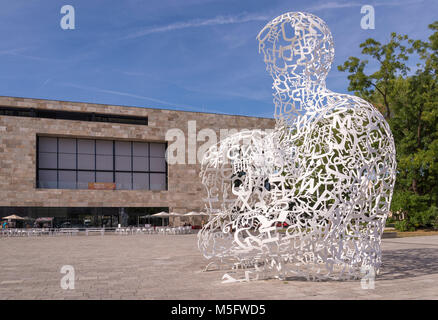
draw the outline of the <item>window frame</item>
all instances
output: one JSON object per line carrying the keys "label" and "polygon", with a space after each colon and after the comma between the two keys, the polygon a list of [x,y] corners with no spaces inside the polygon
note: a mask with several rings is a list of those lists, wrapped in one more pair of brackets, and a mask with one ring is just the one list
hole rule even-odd
{"label": "window frame", "polygon": [[[79,188],[79,186],[83,186],[83,182],[78,181],[79,172],[94,172],[94,182],[96,182],[98,172],[105,172],[112,173],[112,183],[116,183],[116,190],[157,191],[156,189],[151,189],[151,174],[163,174],[165,177],[165,182],[164,189],[159,189],[158,191],[168,191],[168,165],[166,158],[167,142],[157,142],[112,139],[101,139],[77,137],[38,135],[36,135],[36,189],[65,189],[60,187],[59,173],[63,171],[75,171],[75,175],[76,179],[75,184],[75,188],[67,189],[68,190],[89,190],[85,188]],[[56,168],[50,168],[40,167],[39,161],[41,144],[39,138],[56,138]],[[75,139],[75,153],[76,169],[64,169],[59,167],[59,155],[63,154],[59,149],[59,139],[67,139]],[[79,154],[78,141],[80,140],[92,140],[94,145],[94,152],[92,155],[94,158],[94,170],[86,169],[80,169],[78,162]],[[97,149],[96,151],[97,141],[111,141],[112,145],[112,170],[107,170],[97,169]],[[116,154],[115,146],[117,141],[130,143],[131,153],[130,158],[131,166],[130,170],[117,170],[115,165],[117,155]],[[134,143],[136,142],[146,143],[148,150],[148,156],[143,158],[148,162],[148,170],[134,170]],[[165,170],[161,171],[151,170],[151,161],[150,144],[152,143],[156,143],[164,145],[164,153],[162,158],[165,162]],[[41,187],[39,175],[40,170],[45,170],[56,171],[56,188],[49,188]],[[130,173],[131,181],[130,189],[118,188],[116,181],[116,173]],[[148,189],[136,189],[134,186],[134,173],[143,174],[148,174]],[[153,157],[157,159],[162,157]]]}

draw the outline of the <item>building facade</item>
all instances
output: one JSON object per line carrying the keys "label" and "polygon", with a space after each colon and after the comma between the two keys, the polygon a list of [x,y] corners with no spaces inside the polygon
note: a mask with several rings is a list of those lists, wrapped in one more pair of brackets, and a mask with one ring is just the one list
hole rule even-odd
{"label": "building facade", "polygon": [[[64,227],[73,226],[102,226],[133,225],[145,223],[148,215],[160,211],[188,212],[202,210],[204,205],[202,199],[204,192],[199,175],[200,169],[199,159],[208,143],[214,143],[213,134],[217,137],[217,141],[228,134],[244,129],[274,129],[274,119],[145,108],[9,97],[0,97],[0,217],[14,214],[34,220],[44,218],[54,226]],[[177,163],[166,162],[166,149],[176,141],[177,137],[173,133],[179,133],[183,143],[183,155]]]}

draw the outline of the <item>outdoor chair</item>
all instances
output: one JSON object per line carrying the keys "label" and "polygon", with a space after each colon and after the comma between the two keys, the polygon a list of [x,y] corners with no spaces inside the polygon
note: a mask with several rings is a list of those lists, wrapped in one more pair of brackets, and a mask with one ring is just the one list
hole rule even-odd
{"label": "outdoor chair", "polygon": [[127,235],[129,232],[129,228],[117,228],[115,231],[115,233],[117,233],[121,235]]}
{"label": "outdoor chair", "polygon": [[99,232],[101,235],[102,236],[104,235],[105,229],[103,228],[87,228],[85,231],[86,235],[88,236],[90,232]]}
{"label": "outdoor chair", "polygon": [[32,229],[32,231],[30,233],[31,236],[40,236],[41,234],[39,229]]}

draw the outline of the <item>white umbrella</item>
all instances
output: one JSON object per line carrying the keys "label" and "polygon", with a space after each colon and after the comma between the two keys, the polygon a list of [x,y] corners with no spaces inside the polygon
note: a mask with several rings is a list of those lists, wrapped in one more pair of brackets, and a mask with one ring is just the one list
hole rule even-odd
{"label": "white umbrella", "polygon": [[196,216],[206,216],[207,214],[203,212],[200,212],[192,211],[187,213],[183,216],[191,217]]}
{"label": "white umbrella", "polygon": [[[150,215],[153,217],[162,218],[166,218],[172,215],[172,214],[163,211],[155,214]],[[164,219],[162,222],[162,223],[164,227]]]}
{"label": "white umbrella", "polygon": [[2,219],[13,220],[25,220],[25,218],[18,216],[14,214],[13,215],[7,216],[2,218]]}
{"label": "white umbrella", "polygon": [[153,214],[150,216],[157,217],[169,217],[171,214],[167,212],[161,211],[163,212],[155,213],[157,214]]}
{"label": "white umbrella", "polygon": [[198,216],[202,214],[200,212],[192,211],[190,212],[189,212],[183,215],[186,216]]}
{"label": "white umbrella", "polygon": [[[171,212],[170,215],[170,217],[181,217],[186,215],[179,213],[175,212]],[[175,221],[172,222],[175,223]]]}

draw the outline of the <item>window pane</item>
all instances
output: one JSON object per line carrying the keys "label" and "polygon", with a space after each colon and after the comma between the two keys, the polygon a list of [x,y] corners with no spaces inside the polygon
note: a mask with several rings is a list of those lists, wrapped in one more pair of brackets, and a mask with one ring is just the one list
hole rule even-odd
{"label": "window pane", "polygon": [[165,190],[166,188],[166,176],[165,174],[151,173],[150,176],[150,189],[153,190]]}
{"label": "window pane", "polygon": [[55,170],[39,170],[39,176],[38,187],[41,188],[57,188],[57,171]]}
{"label": "window pane", "polygon": [[132,189],[131,174],[132,173],[126,173],[116,172],[115,176],[116,180],[116,188],[119,189],[123,189],[127,190]]}
{"label": "window pane", "polygon": [[76,153],[76,139],[59,138],[58,144],[60,153]]}
{"label": "window pane", "polygon": [[88,189],[88,183],[91,182],[95,182],[95,173],[92,171],[78,171],[78,189]]}
{"label": "window pane", "polygon": [[125,171],[131,171],[131,157],[129,156],[116,156],[115,158],[116,170]]}
{"label": "window pane", "polygon": [[149,159],[146,157],[133,157],[133,171],[148,171],[148,163]]}
{"label": "window pane", "polygon": [[94,155],[86,154],[78,154],[78,169],[87,170],[94,170],[95,168],[95,157]]}
{"label": "window pane", "polygon": [[43,137],[39,137],[39,151],[42,152],[57,152],[57,138]]}
{"label": "window pane", "polygon": [[148,143],[137,142],[133,142],[133,155],[136,156],[140,156],[147,157],[148,155]]}
{"label": "window pane", "polygon": [[158,171],[165,172],[166,170],[166,163],[165,158],[150,158],[150,161],[151,171]]}
{"label": "window pane", "polygon": [[39,168],[47,168],[56,169],[57,167],[57,154],[55,153],[43,153],[42,151],[39,155],[38,161]]}
{"label": "window pane", "polygon": [[113,170],[113,156],[96,155],[96,169],[99,170]]}
{"label": "window pane", "polygon": [[114,182],[113,179],[113,173],[111,172],[96,172],[96,182]]}
{"label": "window pane", "polygon": [[59,181],[58,188],[63,189],[76,189],[76,171],[58,171]]}
{"label": "window pane", "polygon": [[138,190],[148,190],[149,188],[149,174],[145,173],[133,173],[133,189]]}
{"label": "window pane", "polygon": [[119,141],[115,141],[115,151],[116,155],[120,155],[129,156],[131,155],[131,142]]}
{"label": "window pane", "polygon": [[94,140],[86,139],[78,139],[77,144],[78,142],[78,153],[89,154],[94,154],[95,150],[95,142]]}
{"label": "window pane", "polygon": [[58,165],[60,169],[76,169],[76,154],[69,154],[59,153],[58,156]]}
{"label": "window pane", "polygon": [[150,143],[150,155],[153,157],[165,157],[165,144],[159,143]]}
{"label": "window pane", "polygon": [[113,143],[112,141],[104,140],[96,140],[96,154],[107,155],[112,155],[113,153]]}

